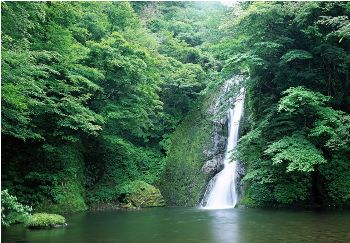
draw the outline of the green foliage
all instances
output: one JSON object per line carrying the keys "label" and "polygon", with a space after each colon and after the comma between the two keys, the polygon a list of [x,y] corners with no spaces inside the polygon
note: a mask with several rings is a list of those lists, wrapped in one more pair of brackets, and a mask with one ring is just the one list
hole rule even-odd
{"label": "green foliage", "polygon": [[325,96],[318,92],[313,92],[302,87],[298,87],[294,88],[290,88],[283,92],[285,95],[280,101],[278,105],[278,110],[281,112],[286,113],[293,119],[299,120],[301,118],[304,128],[308,127],[310,132],[308,137],[325,140],[324,147],[329,150],[341,150],[345,149],[349,143],[349,117],[346,113],[326,106],[330,102],[330,97]]}
{"label": "green foliage", "polygon": [[310,59],[312,58],[312,54],[306,51],[302,50],[292,50],[283,55],[281,58],[282,61],[288,63],[295,60],[305,60]]}
{"label": "green foliage", "polygon": [[222,38],[230,46],[221,45],[225,48],[219,51],[233,54],[226,58],[226,70],[231,72],[246,71],[251,76],[246,84],[246,110],[249,114],[250,130],[240,139],[235,156],[247,166],[247,173],[243,180],[247,192],[242,201],[250,206],[293,205],[349,205],[347,178],[345,174],[349,172],[347,166],[349,147],[349,64],[349,40],[347,35],[348,23],[348,11],[345,3],[318,3],[314,2],[296,3],[278,2],[274,3],[252,3],[239,5],[235,12],[228,16],[232,23],[226,32],[236,34],[232,41]]}
{"label": "green foliage", "polygon": [[[267,3],[257,2],[236,5],[225,13],[224,20],[218,28],[222,32],[213,37],[213,42],[202,44],[207,47],[223,66],[220,74],[224,77],[229,77],[233,74],[246,74],[250,76],[244,83],[246,94],[244,125],[235,155],[247,168],[247,173],[242,181],[246,193],[241,201],[250,206],[326,205],[328,202],[333,205],[349,205],[346,191],[348,190],[347,179],[337,168],[342,168],[348,172],[344,165],[348,161],[349,143],[349,114],[350,110],[349,87],[349,67],[348,10],[348,5],[344,3],[289,3],[285,2]],[[192,157],[198,152],[189,150],[201,134],[191,133],[198,130],[207,131],[200,125],[193,127],[183,122],[172,138],[172,144],[169,151],[164,178],[172,178],[172,183],[164,181],[162,191],[169,204],[190,205],[197,192],[198,176],[190,173],[193,168],[199,169],[201,159]],[[174,22],[172,26],[163,21],[153,21],[153,31],[164,35],[164,42],[170,44],[161,50],[169,55],[185,57],[184,50],[194,44],[182,37],[182,32],[188,32],[191,28],[185,23]],[[222,82],[214,79],[207,87],[205,92],[210,95]],[[342,179],[337,179],[326,172],[331,166]],[[192,110],[190,116],[193,121],[200,124],[196,119],[196,110]],[[179,179],[182,175],[188,181],[187,186]],[[170,17],[179,21],[177,14],[169,13]],[[185,20],[186,14],[179,12]],[[195,194],[190,194],[192,187]],[[178,141],[184,141],[183,145]]]}
{"label": "green foliage", "polygon": [[[118,137],[110,136],[105,136],[102,145],[103,149],[101,155],[100,161],[95,161],[100,163],[103,162],[104,169],[101,174],[101,176],[91,183],[91,191],[89,194],[89,200],[93,203],[107,202],[116,200],[121,196],[122,192],[120,187],[126,183],[135,180],[141,180],[151,184],[158,180],[163,170],[164,164],[164,160],[159,152],[149,149],[138,147]],[[101,167],[101,164],[95,164],[96,167],[92,166],[91,162],[91,173],[96,173],[95,168]]]}
{"label": "green foliage", "polygon": [[279,180],[277,184],[274,188],[273,195],[275,199],[278,204],[287,205],[294,204],[292,203],[299,202],[303,202],[310,197],[310,190],[311,186],[310,177],[306,176],[302,176],[297,175],[290,177],[289,176],[288,180]]}
{"label": "green foliage", "polygon": [[[211,119],[204,111],[208,106],[207,102],[199,99],[213,95],[224,79],[236,74],[249,75],[249,79],[239,84],[246,86],[246,111],[243,135],[237,148],[236,155],[247,167],[245,201],[256,205],[326,202],[345,205],[349,203],[345,171],[350,144],[349,7],[348,3],[284,2],[264,2],[244,3],[227,8],[217,3],[199,3],[59,2],[6,2],[1,5],[2,39],[1,53],[2,83],[2,137],[4,144],[2,160],[2,184],[17,196],[19,202],[50,211],[77,211],[87,209],[86,203],[115,202],[121,199],[122,187],[137,180],[156,185],[160,180],[165,198],[169,204],[194,205],[198,200],[207,178],[197,172],[203,161],[203,149],[210,144]],[[336,172],[331,172],[330,163]]]}
{"label": "green foliage", "polygon": [[88,208],[85,201],[84,196],[83,198],[84,193],[84,189],[81,182],[69,181],[60,183],[62,184],[49,189],[53,195],[53,200],[45,200],[36,207],[36,211],[45,211],[58,213],[75,212],[84,211]]}
{"label": "green foliage", "polygon": [[7,227],[15,223],[22,223],[27,221],[30,216],[30,212],[32,211],[32,208],[23,204],[19,203],[16,197],[9,194],[7,189],[1,191],[1,225]]}
{"label": "green foliage", "polygon": [[335,36],[339,38],[339,42],[342,42],[344,38],[345,38],[349,39],[350,35],[350,21],[348,16],[335,16],[337,17],[329,16],[322,16],[322,17],[318,22],[319,24],[328,25],[326,26],[331,26],[336,30],[334,30],[327,35],[328,38]]}
{"label": "green foliage", "polygon": [[[4,32],[4,40],[2,62],[2,86],[5,91],[3,98],[4,106],[2,110],[4,128],[2,133],[21,139],[37,139],[44,140],[48,138],[48,132],[59,139],[69,140],[76,139],[76,131],[96,135],[101,128],[102,118],[89,109],[86,104],[91,99],[92,93],[98,87],[92,84],[94,77],[90,80],[87,75],[83,77],[79,63],[86,51],[83,46],[79,45],[72,36],[70,31],[61,25],[52,22],[46,26],[43,19],[35,21],[29,15],[41,15],[49,11],[48,7],[41,3],[13,3],[6,5],[3,9],[2,22],[10,21],[14,26]],[[19,7],[25,14],[28,26],[19,27],[23,23],[11,22]],[[44,120],[57,129],[53,131],[46,131]],[[25,33],[17,33],[9,31],[17,26]],[[48,39],[41,35],[41,30],[46,32]],[[25,37],[17,37],[31,35],[30,41]],[[54,9],[60,5],[52,5]],[[90,71],[85,67],[84,72]]]}
{"label": "green foliage", "polygon": [[293,113],[293,115],[309,115],[305,113],[298,113],[298,111],[301,112],[309,111],[315,114],[320,107],[325,105],[325,103],[329,101],[330,97],[325,96],[318,92],[313,92],[306,89],[302,87],[295,87],[297,88],[292,87],[283,92],[285,96],[281,99],[279,103],[278,110],[284,112]]}
{"label": "green foliage", "polygon": [[60,215],[55,214],[39,213],[34,213],[25,224],[26,227],[29,228],[33,228],[33,229],[53,227],[60,225],[64,225],[66,221],[64,217]]}
{"label": "green foliage", "polygon": [[350,194],[350,181],[350,177],[348,172],[350,168],[348,162],[349,154],[338,154],[334,155],[331,159],[330,163],[320,166],[320,172],[324,178],[325,182],[324,184],[324,188],[325,200],[328,205],[331,206],[343,205],[346,206],[349,200]]}
{"label": "green foliage", "polygon": [[[6,159],[17,163],[7,163],[3,164],[4,171],[7,171],[3,180],[4,185],[15,192],[20,201],[28,204],[34,207],[35,209],[40,208],[50,212],[65,212],[85,210],[87,208],[84,199],[84,187],[83,189],[84,176],[83,159],[80,151],[81,147],[73,144],[62,146],[45,144],[39,149],[26,149],[25,143],[24,145],[13,147],[11,140],[9,146],[4,149],[11,154],[5,157]],[[26,164],[26,167],[21,167],[21,171],[17,168],[22,164]],[[37,163],[37,158],[41,158],[41,163]],[[15,155],[14,148],[18,154]]]}
{"label": "green foliage", "polygon": [[326,161],[323,157],[322,153],[311,143],[304,136],[300,134],[294,134],[291,136],[286,136],[268,146],[269,147],[265,150],[265,154],[269,155],[274,164],[279,164],[284,162],[288,162],[287,172],[296,171],[307,172],[314,171],[315,165],[326,163]]}
{"label": "green foliage", "polygon": [[[198,24],[206,12],[187,4],[174,7],[173,17],[167,10],[167,4],[117,2],[83,3],[30,3],[14,2],[2,4],[2,111],[2,133],[4,141],[2,183],[18,197],[19,201],[48,212],[65,212],[86,210],[87,203],[115,202],[120,199],[122,186],[138,179],[152,185],[158,181],[162,173],[171,135],[193,105],[199,94],[206,87],[207,73],[211,73],[214,60],[208,52],[198,46],[203,42],[200,34],[191,36],[202,27],[185,22],[181,16],[190,8],[192,12],[201,12]],[[160,23],[157,28],[150,26],[155,17],[153,13],[158,15]],[[153,5],[158,9],[153,12]]]}

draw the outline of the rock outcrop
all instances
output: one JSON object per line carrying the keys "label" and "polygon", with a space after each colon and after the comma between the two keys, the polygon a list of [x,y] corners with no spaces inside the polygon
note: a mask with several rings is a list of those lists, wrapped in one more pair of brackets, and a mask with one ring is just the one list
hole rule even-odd
{"label": "rock outcrop", "polygon": [[126,194],[125,200],[130,207],[130,208],[134,207],[138,208],[153,207],[160,207],[165,206],[165,202],[163,197],[161,194],[159,189],[143,181],[134,181],[127,185],[131,188],[130,193]]}
{"label": "rock outcrop", "polygon": [[227,131],[227,123],[226,112],[221,109],[225,99],[222,95],[222,90],[220,89],[199,100],[197,104],[182,123],[178,127],[172,137],[172,143],[167,158],[165,170],[160,182],[160,189],[166,201],[167,205],[186,206],[194,206],[198,205],[205,191],[206,186],[209,180],[217,173],[222,170],[223,166],[222,162],[226,147]]}
{"label": "rock outcrop", "polygon": [[206,161],[201,169],[201,172],[207,174],[212,177],[217,173],[223,169],[223,159],[226,147],[227,139],[227,116],[224,114],[220,114],[222,113],[221,109],[223,106],[223,102],[225,102],[225,97],[224,97],[226,86],[224,85],[220,90],[219,94],[213,99],[211,104],[208,110],[208,114],[212,121],[212,125],[211,142],[207,148],[203,152],[206,157]]}

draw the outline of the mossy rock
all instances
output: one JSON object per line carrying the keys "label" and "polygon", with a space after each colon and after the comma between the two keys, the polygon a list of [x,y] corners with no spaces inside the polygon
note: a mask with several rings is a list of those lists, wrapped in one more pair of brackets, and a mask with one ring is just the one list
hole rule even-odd
{"label": "mossy rock", "polygon": [[166,201],[166,204],[170,206],[185,206],[189,207],[198,205],[198,203],[205,190],[207,183],[211,177],[208,174],[200,172],[204,164],[208,159],[205,155],[204,151],[213,148],[212,136],[214,131],[212,119],[208,112],[211,103],[213,99],[212,97],[205,97],[198,101],[198,104],[189,113],[182,123],[176,129],[171,139],[171,146],[167,156],[165,168],[160,180],[160,189]]}
{"label": "mossy rock", "polygon": [[138,207],[160,207],[165,206],[165,202],[163,197],[160,192],[160,190],[153,186],[143,181],[134,181],[123,187],[127,188],[128,192],[126,195],[125,200],[127,203],[127,205],[133,205],[129,208],[132,208],[132,206]]}
{"label": "mossy rock", "polygon": [[64,217],[60,215],[56,214],[38,213],[36,213],[32,215],[25,224],[26,227],[29,228],[35,229],[46,228],[52,228],[60,226],[64,226],[66,225],[66,221]]}

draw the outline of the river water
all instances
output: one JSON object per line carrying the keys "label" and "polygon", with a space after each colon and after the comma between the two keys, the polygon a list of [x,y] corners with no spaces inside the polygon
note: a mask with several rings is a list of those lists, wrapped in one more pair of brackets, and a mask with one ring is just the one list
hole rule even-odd
{"label": "river water", "polygon": [[58,228],[47,230],[29,230],[20,225],[13,226],[2,230],[2,242],[51,243],[61,243],[65,242],[74,243],[144,242],[175,243],[195,242],[206,243],[252,243],[259,242],[263,243],[286,242],[315,242],[319,243],[342,242],[350,242],[350,211],[326,211],[320,212],[285,210],[239,208],[218,210],[206,210],[190,208],[151,208],[135,211],[116,211],[88,212],[70,215],[66,215],[68,226],[64,228]]}

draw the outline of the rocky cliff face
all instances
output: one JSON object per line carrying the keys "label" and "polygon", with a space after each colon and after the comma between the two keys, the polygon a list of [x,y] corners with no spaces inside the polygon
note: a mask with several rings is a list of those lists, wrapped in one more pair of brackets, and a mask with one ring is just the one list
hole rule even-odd
{"label": "rocky cliff face", "polygon": [[[223,96],[214,97],[210,106],[208,110],[208,114],[211,118],[212,128],[211,138],[211,142],[207,148],[203,152],[206,158],[206,161],[202,167],[200,172],[207,174],[212,177],[217,173],[223,169],[223,160],[226,146],[227,142],[227,117],[220,114],[221,109],[220,108],[222,104],[223,100]],[[223,88],[219,92],[220,94],[224,93]]]}
{"label": "rocky cliff face", "polygon": [[227,135],[227,120],[225,114],[220,115],[220,108],[225,98],[220,94],[225,93],[220,90],[210,96],[204,97],[198,102],[197,107],[193,109],[183,123],[176,130],[172,138],[172,144],[168,154],[165,171],[160,182],[160,189],[166,201],[167,205],[188,206],[194,206],[198,205],[205,191],[208,181],[218,172],[224,167],[222,163],[225,150]]}

